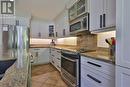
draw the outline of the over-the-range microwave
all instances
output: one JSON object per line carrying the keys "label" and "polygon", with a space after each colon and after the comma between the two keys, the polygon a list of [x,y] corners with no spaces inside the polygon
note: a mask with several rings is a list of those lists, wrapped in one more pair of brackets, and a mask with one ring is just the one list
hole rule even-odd
{"label": "over-the-range microwave", "polygon": [[86,15],[79,18],[78,18],[70,23],[70,33],[74,33],[75,32],[76,33],[81,31],[88,30],[89,32],[89,14],[86,14]]}

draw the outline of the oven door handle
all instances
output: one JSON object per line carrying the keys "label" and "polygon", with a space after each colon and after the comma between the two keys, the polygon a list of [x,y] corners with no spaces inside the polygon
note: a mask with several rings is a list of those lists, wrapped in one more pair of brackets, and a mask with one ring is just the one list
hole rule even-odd
{"label": "oven door handle", "polygon": [[62,56],[60,56],[67,60],[71,61],[72,62],[76,62],[78,60],[76,59],[72,59]]}

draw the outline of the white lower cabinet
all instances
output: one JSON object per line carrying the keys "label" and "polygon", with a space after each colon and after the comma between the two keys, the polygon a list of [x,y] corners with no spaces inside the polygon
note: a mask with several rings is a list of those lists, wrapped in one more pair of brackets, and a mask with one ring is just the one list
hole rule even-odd
{"label": "white lower cabinet", "polygon": [[49,63],[49,48],[31,48],[30,51],[33,56],[33,63],[31,64],[36,65],[41,64],[45,64]]}
{"label": "white lower cabinet", "polygon": [[125,68],[118,66],[116,66],[116,87],[130,87],[130,69]]}
{"label": "white lower cabinet", "polygon": [[[108,75],[108,73],[106,73],[103,71],[105,66],[106,67],[107,67],[106,70],[109,70],[109,67],[111,68],[111,66],[106,66],[108,65],[107,64],[103,65],[101,64],[105,64],[103,62],[96,60],[85,57],[81,57],[81,87],[115,87],[115,76],[111,75],[113,76]],[[101,67],[100,67],[96,65],[101,65]],[[88,61],[90,62],[85,62],[85,60]],[[96,66],[94,67],[91,66]],[[97,66],[97,70],[96,68]],[[83,58],[85,59],[82,59]]]}
{"label": "white lower cabinet", "polygon": [[50,62],[53,66],[57,68],[57,70],[61,71],[61,50],[60,49],[50,48]]}
{"label": "white lower cabinet", "polygon": [[82,81],[81,87],[99,87],[99,86],[95,84],[83,77],[81,77],[81,81]]}

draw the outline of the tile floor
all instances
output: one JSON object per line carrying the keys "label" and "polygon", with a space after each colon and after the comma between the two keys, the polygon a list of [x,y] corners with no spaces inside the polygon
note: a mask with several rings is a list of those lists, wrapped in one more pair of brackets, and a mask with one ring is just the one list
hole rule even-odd
{"label": "tile floor", "polygon": [[65,83],[61,78],[60,74],[51,64],[47,64],[45,65],[41,65],[32,67],[32,87],[68,87]]}

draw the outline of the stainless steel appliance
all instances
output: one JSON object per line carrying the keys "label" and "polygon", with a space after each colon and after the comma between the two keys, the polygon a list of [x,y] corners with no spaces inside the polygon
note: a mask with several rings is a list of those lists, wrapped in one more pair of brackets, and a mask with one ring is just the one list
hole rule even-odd
{"label": "stainless steel appliance", "polygon": [[80,85],[80,63],[79,65],[80,61],[80,54],[75,52],[63,51],[62,49],[61,56],[61,75],[63,79],[69,86],[70,87],[79,87]]}
{"label": "stainless steel appliance", "polygon": [[6,26],[2,28],[2,32],[4,32],[2,34],[3,38],[2,36],[3,44],[2,42],[3,48],[3,50],[17,49],[21,48],[24,49],[28,49],[29,47],[29,34],[30,36],[29,31],[31,31],[27,28],[29,27],[23,26],[18,26],[10,25],[6,25]]}
{"label": "stainless steel appliance", "polygon": [[71,33],[75,33],[87,30],[88,32],[89,30],[89,14],[88,13],[83,16],[76,19],[71,22],[70,23],[70,31]]}

